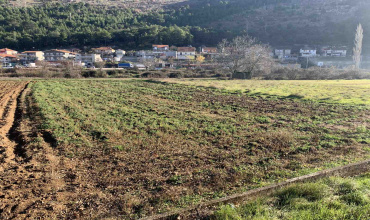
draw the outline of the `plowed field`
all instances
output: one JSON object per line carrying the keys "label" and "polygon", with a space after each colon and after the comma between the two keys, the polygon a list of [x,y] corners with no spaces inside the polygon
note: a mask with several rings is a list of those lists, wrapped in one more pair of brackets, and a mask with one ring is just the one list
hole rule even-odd
{"label": "plowed field", "polygon": [[271,97],[226,90],[139,80],[41,80],[32,82],[3,81],[0,100],[1,131],[0,160],[0,219],[135,219],[195,204],[319,170],[369,158],[370,113],[367,106],[332,103],[320,103],[307,100],[275,96]]}

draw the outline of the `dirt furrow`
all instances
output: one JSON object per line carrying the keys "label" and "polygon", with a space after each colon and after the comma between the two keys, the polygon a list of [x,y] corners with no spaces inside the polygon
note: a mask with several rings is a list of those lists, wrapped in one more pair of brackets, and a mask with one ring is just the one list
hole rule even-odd
{"label": "dirt furrow", "polygon": [[53,145],[44,138],[46,131],[40,131],[37,126],[41,119],[39,118],[38,111],[33,102],[31,89],[24,85],[23,88],[17,89],[8,101],[9,113],[7,113],[6,126],[1,127],[1,134],[5,135],[4,141],[0,145],[5,151],[2,152],[0,147],[0,155],[6,155],[2,162],[0,157],[0,219],[49,219],[64,218],[70,199],[77,192],[74,190],[77,186],[73,181],[67,182],[68,178],[75,175],[70,171],[74,166],[72,162],[60,157],[56,152]]}
{"label": "dirt furrow", "polygon": [[13,91],[9,92],[9,96],[5,98],[7,100],[7,104],[3,105],[3,107],[1,111],[2,113],[3,119],[2,117],[3,122],[0,129],[0,139],[1,137],[0,147],[6,152],[3,152],[3,162],[0,166],[0,171],[4,171],[6,169],[13,166],[11,165],[15,163],[14,161],[15,157],[14,151],[16,144],[15,142],[9,139],[9,132],[11,129],[15,121],[15,115],[17,104],[17,99],[23,89],[26,85],[27,84],[23,84],[23,85],[16,87]]}

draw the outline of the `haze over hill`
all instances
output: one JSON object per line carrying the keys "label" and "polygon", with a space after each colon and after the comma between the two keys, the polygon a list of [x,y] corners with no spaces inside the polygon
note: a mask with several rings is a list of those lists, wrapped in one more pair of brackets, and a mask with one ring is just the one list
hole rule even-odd
{"label": "haze over hill", "polygon": [[[10,43],[14,48],[30,48],[20,42],[24,34],[29,34],[31,38],[35,38],[33,33],[23,25],[15,24],[14,18],[20,22],[32,23],[40,29],[46,28],[36,33],[44,38],[30,40],[39,47],[65,46],[67,42],[76,46],[89,46],[104,43],[124,46],[128,48],[146,47],[153,43],[162,43],[180,45],[188,44],[199,45],[205,44],[214,45],[222,39],[246,33],[256,37],[263,42],[275,46],[299,44],[324,45],[343,45],[352,46],[355,28],[360,21],[363,25],[365,30],[365,48],[370,40],[366,32],[370,27],[370,2],[365,0],[233,0],[225,1],[203,0],[168,0],[126,1],[122,0],[110,1],[72,1],[91,3],[91,6],[72,3],[73,7],[63,4],[44,4],[52,1],[21,1],[14,1],[13,4],[20,6],[29,5],[28,9],[12,9],[7,2],[0,12],[0,22],[6,26],[0,29],[0,45],[5,46]],[[103,31],[108,32],[108,37],[92,40],[88,37],[82,41],[77,39],[76,35],[87,34],[96,35]],[[41,15],[33,16],[31,10],[44,10],[45,18]],[[49,21],[49,26],[40,21],[45,19]],[[59,35],[66,35],[62,40],[58,40]],[[90,21],[98,17],[99,23]],[[14,38],[9,41],[10,32]],[[162,35],[168,30],[167,36],[157,36]],[[45,44],[45,39],[49,39],[49,43]],[[178,30],[176,35],[172,29]],[[76,16],[85,17],[82,20]],[[37,2],[39,6],[32,6]],[[131,31],[134,27],[138,31]],[[22,17],[21,13],[27,15]]]}

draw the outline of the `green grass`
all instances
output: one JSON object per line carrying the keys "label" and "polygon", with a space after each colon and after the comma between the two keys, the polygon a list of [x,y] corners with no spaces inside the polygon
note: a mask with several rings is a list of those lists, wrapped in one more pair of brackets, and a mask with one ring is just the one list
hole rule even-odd
{"label": "green grass", "polygon": [[344,219],[342,220],[353,219],[370,219],[370,177],[368,174],[354,178],[345,178],[333,177],[320,180],[316,182],[296,184],[282,189],[278,191],[271,196],[258,199],[236,207],[232,205],[227,205],[222,207],[216,211],[212,219],[217,220],[241,220],[246,219],[250,220],[263,219],[285,219],[314,220],[318,219],[325,220]]}
{"label": "green grass", "polygon": [[[337,166],[369,157],[369,129],[367,125],[369,112],[366,108],[344,105],[301,101],[296,99],[283,99],[210,88],[137,80],[50,80],[31,83],[33,97],[40,110],[43,121],[39,128],[50,132],[57,142],[55,150],[61,155],[69,158],[79,164],[75,171],[79,177],[89,184],[99,196],[90,199],[102,205],[101,210],[108,210],[116,215],[122,215],[128,218],[135,218],[169,210],[243,191],[329,167]],[[86,209],[86,213],[97,211]]]}
{"label": "green grass", "polygon": [[294,98],[324,102],[352,104],[370,105],[370,80],[320,80],[315,81],[311,80],[303,81],[287,81],[283,80],[279,81],[275,80],[274,81],[264,80],[218,80],[202,79],[198,80],[188,79],[177,80],[171,79],[165,81],[180,83],[188,85],[211,87],[230,90],[246,92],[253,94],[276,95],[276,96]]}

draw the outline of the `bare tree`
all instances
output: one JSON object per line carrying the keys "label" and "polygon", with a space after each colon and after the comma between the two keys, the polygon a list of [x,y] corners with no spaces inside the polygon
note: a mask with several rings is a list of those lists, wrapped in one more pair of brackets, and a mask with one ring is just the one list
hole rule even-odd
{"label": "bare tree", "polygon": [[218,46],[221,53],[217,60],[222,69],[225,69],[235,77],[237,73],[243,73],[244,79],[254,77],[257,73],[266,72],[270,71],[274,61],[269,52],[269,48],[265,45],[259,44],[256,39],[248,36],[240,36],[235,38],[231,41],[223,40]]}
{"label": "bare tree", "polygon": [[353,59],[355,64],[355,68],[358,69],[360,69],[361,59],[362,50],[363,38],[363,29],[361,24],[359,24],[356,31],[355,40],[355,46],[353,49]]}
{"label": "bare tree", "polygon": [[155,69],[156,64],[164,62],[159,58],[145,58],[140,61],[144,64],[142,65],[145,65],[148,70],[152,70]]}
{"label": "bare tree", "polygon": [[82,72],[82,67],[80,66],[75,66],[73,62],[74,61],[69,60],[67,61],[63,61],[62,64],[62,70],[64,74],[64,77],[69,78],[81,78]]}

